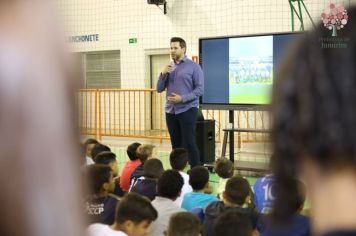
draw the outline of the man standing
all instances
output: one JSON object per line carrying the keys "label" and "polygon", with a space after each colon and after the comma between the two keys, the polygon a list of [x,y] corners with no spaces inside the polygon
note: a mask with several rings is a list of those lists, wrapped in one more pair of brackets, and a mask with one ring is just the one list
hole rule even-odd
{"label": "man standing", "polygon": [[166,115],[166,121],[171,140],[172,148],[185,147],[189,153],[189,163],[191,168],[200,164],[199,151],[196,144],[195,137],[196,122],[199,103],[199,98],[203,93],[204,82],[203,73],[199,65],[195,63],[186,57],[186,43],[183,38],[173,37],[170,41],[170,51],[173,62],[165,66],[160,74],[157,86],[157,90],[159,93],[163,91],[167,88]]}

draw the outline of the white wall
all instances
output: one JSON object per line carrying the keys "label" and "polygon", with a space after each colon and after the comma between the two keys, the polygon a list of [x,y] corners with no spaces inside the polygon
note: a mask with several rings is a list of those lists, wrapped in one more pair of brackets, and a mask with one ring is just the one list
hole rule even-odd
{"label": "white wall", "polygon": [[[169,39],[173,36],[181,36],[187,41],[188,49],[187,56],[198,55],[198,38],[205,37],[250,34],[258,33],[291,31],[291,12],[288,0],[167,0],[168,7],[166,16],[156,5],[148,5],[146,0],[56,0],[63,15],[66,33],[70,36],[93,34],[99,34],[99,42],[71,43],[72,50],[78,52],[112,50],[121,50],[121,80],[122,88],[143,88],[148,84],[144,82],[147,78],[147,67],[145,63],[145,50],[169,48]],[[321,12],[332,2],[328,0],[304,0],[307,7],[315,22],[319,22]],[[334,3],[341,3],[347,7],[356,0],[335,0]],[[226,127],[226,116],[221,117],[220,129]],[[307,17],[305,11],[303,11],[304,18],[306,25],[310,27],[310,21]],[[137,38],[137,44],[129,44],[129,38]],[[242,120],[243,126],[247,126],[247,120]],[[299,25],[296,19],[296,28],[298,31]],[[261,122],[257,120],[259,127]]]}
{"label": "white wall", "polygon": [[[180,36],[186,39],[188,46],[187,56],[198,55],[198,38],[203,37],[248,34],[267,32],[274,32],[291,31],[290,8],[287,0],[167,0],[168,12],[166,16],[156,5],[148,5],[146,0],[57,0],[62,11],[67,34],[72,36],[99,33],[100,42],[72,43],[72,51],[84,51],[121,50],[122,88],[141,88],[145,86],[144,80],[145,76],[145,60],[144,49],[168,48],[170,36]],[[319,18],[321,12],[330,1],[320,0],[305,0],[308,9],[314,17]],[[333,2],[339,2],[347,6],[354,1],[341,0]],[[138,38],[138,44],[129,44],[129,38]],[[308,19],[306,24],[310,25]]]}

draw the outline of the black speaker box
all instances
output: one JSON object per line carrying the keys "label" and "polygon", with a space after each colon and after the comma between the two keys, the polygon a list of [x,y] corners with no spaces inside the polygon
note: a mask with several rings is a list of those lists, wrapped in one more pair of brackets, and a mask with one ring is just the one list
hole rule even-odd
{"label": "black speaker box", "polygon": [[202,164],[213,163],[215,160],[215,120],[206,120],[202,121],[197,121],[196,130],[196,141],[200,154],[200,160]]}

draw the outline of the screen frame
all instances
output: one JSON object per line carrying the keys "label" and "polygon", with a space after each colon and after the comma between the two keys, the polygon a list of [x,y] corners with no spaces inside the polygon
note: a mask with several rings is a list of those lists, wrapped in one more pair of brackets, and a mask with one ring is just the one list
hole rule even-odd
{"label": "screen frame", "polygon": [[[271,106],[271,104],[250,104],[228,103],[203,103],[203,95],[199,99],[199,103],[200,107],[204,109],[221,110],[244,110],[251,111],[258,110],[260,111],[269,110]],[[253,34],[237,35],[227,36],[209,37],[205,37],[199,38],[199,64],[202,70],[203,70],[202,59],[202,42],[206,40],[226,39],[237,38],[243,38],[261,36],[266,36],[291,35],[296,34],[294,35],[306,33],[300,31],[296,32],[290,31],[292,32],[277,32],[267,33]]]}

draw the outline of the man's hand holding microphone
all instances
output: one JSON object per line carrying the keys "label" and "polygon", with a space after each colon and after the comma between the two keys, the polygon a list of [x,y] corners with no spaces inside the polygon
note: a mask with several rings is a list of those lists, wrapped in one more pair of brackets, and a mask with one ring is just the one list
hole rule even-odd
{"label": "man's hand holding microphone", "polygon": [[[169,73],[171,73],[173,71],[174,67],[173,62],[171,63],[166,65],[163,69],[161,73],[164,75],[164,79],[167,80],[168,78]],[[171,93],[171,96],[167,96],[167,100],[170,102],[175,104],[183,102],[182,101],[182,97],[179,95],[175,93]]]}

